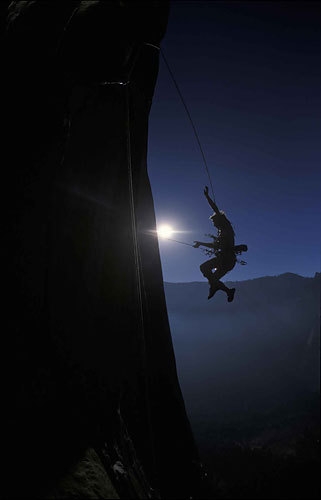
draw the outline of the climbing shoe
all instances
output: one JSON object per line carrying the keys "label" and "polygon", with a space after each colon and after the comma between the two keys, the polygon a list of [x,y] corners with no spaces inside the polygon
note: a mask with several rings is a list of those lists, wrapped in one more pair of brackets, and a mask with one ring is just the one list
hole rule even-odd
{"label": "climbing shoe", "polygon": [[228,293],[228,302],[232,302],[234,298],[235,290],[235,288],[231,288]]}

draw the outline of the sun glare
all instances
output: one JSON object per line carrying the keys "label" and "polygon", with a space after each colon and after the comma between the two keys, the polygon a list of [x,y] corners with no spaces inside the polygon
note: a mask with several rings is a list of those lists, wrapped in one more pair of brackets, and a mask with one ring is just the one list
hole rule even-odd
{"label": "sun glare", "polygon": [[163,224],[157,228],[157,233],[159,237],[164,238],[168,238],[172,235],[174,231],[171,226],[167,225],[168,224]]}

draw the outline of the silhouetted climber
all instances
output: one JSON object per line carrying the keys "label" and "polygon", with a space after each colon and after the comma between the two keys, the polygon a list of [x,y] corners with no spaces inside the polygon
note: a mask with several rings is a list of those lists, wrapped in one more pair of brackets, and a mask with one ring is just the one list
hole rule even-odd
{"label": "silhouetted climber", "polygon": [[[212,249],[215,257],[201,264],[200,269],[202,273],[209,281],[210,287],[208,298],[209,300],[219,290],[224,291],[227,295],[228,302],[232,302],[235,294],[235,288],[230,289],[225,285],[220,280],[225,274],[234,268],[237,260],[236,255],[234,236],[235,236],[233,228],[223,211],[218,210],[216,203],[209,197],[207,185],[204,190],[204,194],[209,204],[214,211],[210,218],[218,231],[217,237],[214,237],[214,242],[210,243],[195,241],[193,246],[196,248],[203,246]],[[215,269],[214,273],[211,271]]]}

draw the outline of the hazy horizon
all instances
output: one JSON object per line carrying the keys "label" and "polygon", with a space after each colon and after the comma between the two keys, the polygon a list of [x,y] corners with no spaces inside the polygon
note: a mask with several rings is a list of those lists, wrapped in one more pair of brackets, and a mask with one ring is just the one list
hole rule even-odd
{"label": "hazy horizon", "polygon": [[[231,279],[227,279],[228,275],[223,278],[222,281],[225,282],[231,282],[235,283],[247,281],[252,281],[257,279],[266,278],[271,278],[290,274],[304,278],[315,278],[317,274],[320,274],[320,271],[314,271],[316,272],[312,275],[304,275],[289,271],[285,271],[285,272],[279,274],[271,275],[264,275],[251,278],[239,279],[235,280]],[[187,281],[175,281],[163,280],[164,283],[173,283],[177,284],[184,283],[203,283],[207,284],[207,282],[205,278],[204,279]]]}

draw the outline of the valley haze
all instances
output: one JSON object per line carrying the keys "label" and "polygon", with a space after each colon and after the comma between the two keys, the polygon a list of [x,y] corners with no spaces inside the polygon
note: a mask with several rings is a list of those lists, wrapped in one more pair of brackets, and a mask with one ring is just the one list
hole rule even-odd
{"label": "valley haze", "polygon": [[187,411],[200,452],[210,468],[209,475],[216,486],[218,498],[298,498],[302,497],[319,498],[319,428],[320,410],[319,405],[320,383],[320,272],[313,277],[304,277],[291,273],[285,273],[278,276],[269,276],[239,282],[225,281],[227,286],[237,288],[233,303],[227,302],[225,293],[219,292],[208,301],[208,282],[174,283],[165,282],[166,299],[179,377]]}
{"label": "valley haze", "polygon": [[267,412],[318,391],[320,387],[319,363],[320,337],[320,272],[313,277],[302,277],[289,272],[278,276],[260,278],[238,282],[226,281],[228,287],[235,286],[236,292],[233,303],[227,303],[225,294],[219,291],[212,300],[207,300],[208,286],[207,282],[177,283],[165,283],[166,299],[180,380],[186,404],[192,423],[220,421],[227,418],[237,421],[241,415],[250,415]]}

